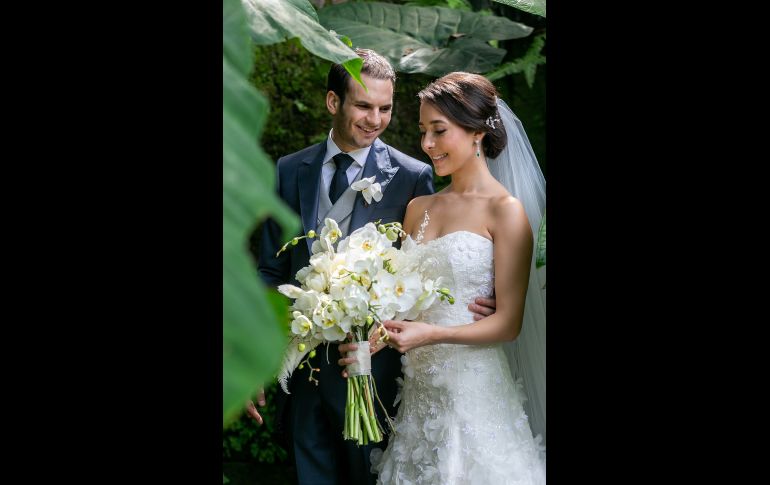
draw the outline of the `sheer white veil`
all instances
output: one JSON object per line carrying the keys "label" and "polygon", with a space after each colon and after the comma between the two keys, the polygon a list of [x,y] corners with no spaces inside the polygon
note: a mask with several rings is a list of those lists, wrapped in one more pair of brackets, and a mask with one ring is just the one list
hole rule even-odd
{"label": "sheer white veil", "polygon": [[[517,339],[504,345],[514,379],[522,379],[527,398],[524,405],[534,435],[542,435],[542,444],[545,445],[546,435],[546,311],[545,268],[535,269],[535,255],[533,251],[522,329]],[[499,115],[507,134],[507,145],[495,159],[487,159],[489,169],[493,176],[505,186],[507,190],[523,204],[536,242],[538,231],[546,206],[545,180],[522,124],[505,102],[498,97],[497,104]],[[503,294],[496,298],[505,298]]]}

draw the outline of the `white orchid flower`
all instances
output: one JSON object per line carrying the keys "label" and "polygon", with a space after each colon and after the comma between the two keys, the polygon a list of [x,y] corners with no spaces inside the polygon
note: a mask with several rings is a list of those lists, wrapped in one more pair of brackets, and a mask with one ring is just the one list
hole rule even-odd
{"label": "white orchid flower", "polygon": [[398,272],[406,268],[408,261],[404,255],[402,251],[394,247],[389,247],[383,252],[381,256],[382,260],[388,260],[391,268],[394,272]]}
{"label": "white orchid flower", "polygon": [[322,253],[334,253],[333,243],[328,236],[326,237],[322,236],[317,240],[312,243],[311,247],[311,251],[314,255]]}
{"label": "white orchid flower", "polygon": [[297,310],[301,311],[305,314],[312,314],[313,310],[318,307],[320,303],[319,294],[313,290],[307,292],[303,292],[303,294],[296,298],[292,307]]}
{"label": "white orchid flower", "polygon": [[413,307],[422,293],[422,283],[418,274],[401,272],[403,273],[396,273],[395,284],[393,288],[393,294],[397,302],[399,311],[407,311]]}
{"label": "white orchid flower", "polygon": [[[351,320],[350,324],[357,326],[364,326],[369,312],[369,294],[363,287],[358,284],[352,284],[345,288],[343,297],[340,304],[343,308],[347,317]],[[349,331],[349,327],[346,328],[347,322],[345,325],[339,324],[344,330]]]}
{"label": "white orchid flower", "polygon": [[331,255],[327,253],[322,252],[312,255],[309,260],[310,265],[315,272],[322,273],[329,275],[332,269],[332,259]]}
{"label": "white orchid flower", "polygon": [[322,329],[322,334],[325,340],[330,341],[343,341],[346,337],[346,332],[341,329],[338,325],[334,325],[334,326],[327,328]]}
{"label": "white orchid flower", "polygon": [[381,184],[374,182],[377,177],[373,176],[368,178],[363,178],[351,184],[351,188],[356,191],[361,191],[362,194],[368,205],[373,199],[378,202],[383,198]]}
{"label": "white orchid flower", "polygon": [[386,271],[382,270],[376,277],[377,281],[374,285],[381,301],[386,305],[391,306],[398,312],[406,312],[412,309],[417,301],[422,292],[422,283],[418,274],[412,273],[407,273],[391,275]]}
{"label": "white orchid flower", "polygon": [[342,233],[337,223],[334,219],[329,218],[325,218],[324,223],[324,227],[321,232],[321,238],[328,238],[331,243],[335,243],[342,235]]}
{"label": "white orchid flower", "polygon": [[291,323],[291,329],[293,334],[305,337],[309,333],[312,328],[312,322],[304,315],[299,312],[294,312],[299,314]]}
{"label": "white orchid flower", "polygon": [[335,325],[338,325],[340,321],[344,318],[344,313],[337,303],[338,302],[333,301],[322,309],[321,314],[320,326],[324,328],[328,328]]}
{"label": "white orchid flower", "polygon": [[378,255],[382,253],[393,244],[384,235],[379,232],[374,224],[370,222],[363,227],[356,230],[349,236],[349,240],[347,246],[348,251],[353,250],[359,250]]}
{"label": "white orchid flower", "polygon": [[434,304],[438,297],[437,291],[441,288],[442,282],[442,277],[440,277],[435,280],[429,279],[425,280],[423,284],[423,290],[412,308],[406,311],[402,311],[396,315],[396,318],[402,320],[414,320],[420,312],[429,308]]}
{"label": "white orchid flower", "polygon": [[300,284],[304,284],[307,277],[313,269],[312,266],[307,266],[297,271],[295,278]]}
{"label": "white orchid flower", "polygon": [[289,284],[284,284],[278,286],[277,290],[282,294],[290,298],[295,299],[305,294],[305,291],[293,285]]}
{"label": "white orchid flower", "polygon": [[328,281],[325,273],[320,273],[313,271],[308,276],[306,280],[306,286],[312,290],[316,291],[320,293],[326,291]]}

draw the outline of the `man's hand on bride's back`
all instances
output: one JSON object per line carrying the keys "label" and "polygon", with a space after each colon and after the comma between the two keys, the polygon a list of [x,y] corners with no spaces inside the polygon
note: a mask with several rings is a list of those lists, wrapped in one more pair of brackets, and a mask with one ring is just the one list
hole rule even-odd
{"label": "man's hand on bride's back", "polygon": [[495,313],[496,309],[496,298],[487,298],[479,297],[474,300],[474,302],[468,305],[468,309],[473,315],[474,321],[480,320]]}

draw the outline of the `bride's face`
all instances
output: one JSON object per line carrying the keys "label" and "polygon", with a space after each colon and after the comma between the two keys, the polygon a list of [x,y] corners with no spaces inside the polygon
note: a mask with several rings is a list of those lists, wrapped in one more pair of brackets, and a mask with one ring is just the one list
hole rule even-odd
{"label": "bride's face", "polygon": [[430,103],[422,102],[420,108],[420,115],[419,126],[421,137],[421,145],[423,150],[431,159],[434,166],[435,173],[440,176],[445,176],[453,173],[475,157],[476,149],[474,133],[453,122]]}

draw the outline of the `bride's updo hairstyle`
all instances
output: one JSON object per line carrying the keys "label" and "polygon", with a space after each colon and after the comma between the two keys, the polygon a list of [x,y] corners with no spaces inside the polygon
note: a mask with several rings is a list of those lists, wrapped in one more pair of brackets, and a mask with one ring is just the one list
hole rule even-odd
{"label": "bride's updo hairstyle", "polygon": [[469,131],[480,131],[486,133],[482,142],[483,149],[486,156],[492,158],[497,157],[505,146],[507,141],[506,132],[499,115],[496,103],[497,91],[493,84],[484,76],[463,72],[453,72],[434,81],[417,94],[419,99],[432,105],[453,122]]}

